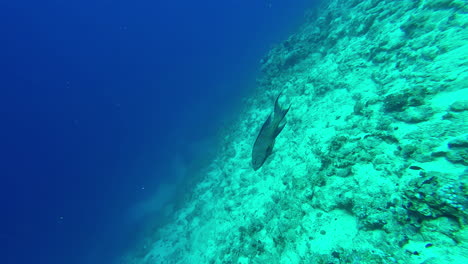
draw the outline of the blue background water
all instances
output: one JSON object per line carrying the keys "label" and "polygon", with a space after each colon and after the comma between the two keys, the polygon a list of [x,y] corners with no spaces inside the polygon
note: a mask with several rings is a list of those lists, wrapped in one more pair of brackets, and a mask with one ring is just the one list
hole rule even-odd
{"label": "blue background water", "polygon": [[1,117],[0,132],[0,242],[0,263],[108,263],[132,242],[132,227],[126,219],[130,207],[151,196],[161,182],[170,182],[174,176],[172,165],[175,157],[181,157],[183,162],[193,160],[197,147],[210,147],[208,143],[222,122],[236,109],[241,97],[253,90],[260,60],[272,45],[284,39],[301,23],[305,9],[313,6],[313,0],[286,1],[281,0],[135,1],[86,0],[74,1],[14,1],[0,2],[0,72],[1,80],[0,113]]}

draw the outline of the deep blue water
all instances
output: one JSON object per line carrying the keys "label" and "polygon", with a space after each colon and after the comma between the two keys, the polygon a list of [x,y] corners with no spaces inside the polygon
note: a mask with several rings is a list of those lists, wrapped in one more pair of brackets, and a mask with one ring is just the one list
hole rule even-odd
{"label": "deep blue water", "polygon": [[162,182],[173,182],[175,165],[192,160],[211,146],[209,142],[224,121],[235,113],[241,98],[254,90],[260,60],[272,45],[283,40],[301,23],[305,9],[313,6],[313,0],[279,0],[135,1],[86,0],[74,1],[28,1],[16,0],[0,2],[0,119],[0,263],[107,263],[133,242],[133,222],[127,220],[129,208],[151,196]]}

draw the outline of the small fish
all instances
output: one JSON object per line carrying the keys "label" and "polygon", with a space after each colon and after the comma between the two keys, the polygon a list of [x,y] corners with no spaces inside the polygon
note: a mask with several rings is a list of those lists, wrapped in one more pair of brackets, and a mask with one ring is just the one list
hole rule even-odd
{"label": "small fish", "polygon": [[252,155],[252,166],[255,171],[259,169],[263,165],[265,161],[272,152],[276,138],[286,125],[286,122],[280,125],[291,106],[291,105],[286,109],[282,109],[279,105],[278,100],[282,93],[281,91],[276,99],[273,113],[269,115],[262,127],[253,146]]}

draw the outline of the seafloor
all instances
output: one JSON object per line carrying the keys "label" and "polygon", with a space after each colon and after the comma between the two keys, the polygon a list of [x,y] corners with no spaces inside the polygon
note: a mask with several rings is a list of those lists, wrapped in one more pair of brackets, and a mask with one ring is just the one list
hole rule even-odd
{"label": "seafloor", "polygon": [[[468,0],[329,0],[319,9],[308,13],[306,23],[285,41],[271,50],[261,62],[262,75],[258,79],[257,93],[245,101],[245,108],[235,123],[224,133],[221,148],[204,176],[167,222],[152,233],[123,259],[122,263],[155,264],[172,263],[191,264],[230,263],[234,264],[261,263],[402,263],[449,264],[468,263],[468,169]],[[252,145],[263,122],[272,111],[274,98],[285,88],[280,104],[292,104],[285,128],[277,138],[273,153],[259,171],[251,169]]]}

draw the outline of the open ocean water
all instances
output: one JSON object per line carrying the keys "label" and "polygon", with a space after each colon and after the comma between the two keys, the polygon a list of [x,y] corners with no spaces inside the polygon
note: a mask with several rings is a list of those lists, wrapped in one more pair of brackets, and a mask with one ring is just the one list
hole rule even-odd
{"label": "open ocean water", "polygon": [[181,196],[179,185],[189,189],[191,180],[215,155],[220,130],[236,118],[245,96],[253,93],[260,61],[274,44],[282,42],[303,22],[305,10],[314,7],[317,2],[304,0],[218,1],[127,1],[123,0],[41,1],[18,0],[0,2],[0,263],[13,264],[115,263],[124,253],[138,245],[151,223],[160,221],[164,206]]}

